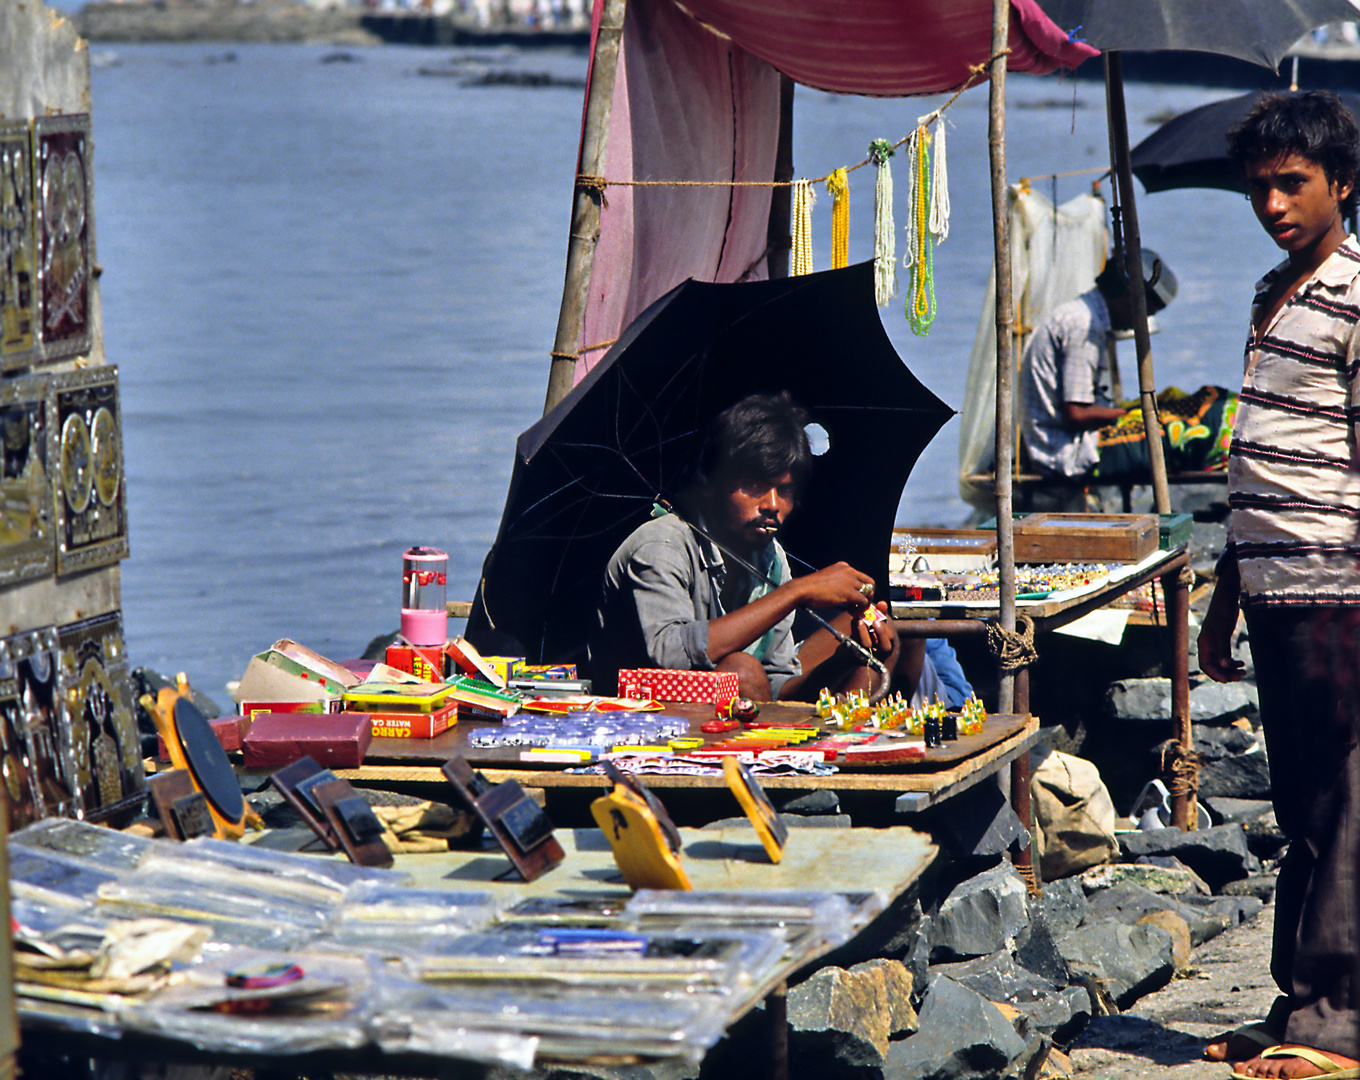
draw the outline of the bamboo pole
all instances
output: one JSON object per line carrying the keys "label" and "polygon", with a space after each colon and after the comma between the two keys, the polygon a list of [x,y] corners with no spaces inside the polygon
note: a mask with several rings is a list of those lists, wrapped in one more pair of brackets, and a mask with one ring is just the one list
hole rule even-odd
{"label": "bamboo pole", "polygon": [[1125,269],[1130,288],[1139,385],[1139,398],[1143,413],[1156,513],[1170,513],[1169,493],[1156,397],[1145,296],[1140,237],[1129,155],[1129,142],[1123,85],[1121,52],[1105,52],[1107,108],[1113,154],[1112,168],[1123,218]]}
{"label": "bamboo pole", "polygon": [[[1006,177],[1005,144],[1005,91],[1006,53],[1009,31],[1010,0],[993,0],[989,112],[989,145],[996,287],[996,328],[995,487],[999,565],[1000,624],[1004,631],[1015,631],[1015,577],[1012,505],[1012,466],[1014,451],[1011,435],[1013,411],[1013,308],[1009,229],[1009,196]],[[1015,675],[1002,670],[999,680],[998,711],[1006,714],[1014,711]]]}
{"label": "bamboo pole", "polygon": [[[767,275],[770,280],[788,278],[791,246],[791,214],[792,188],[778,185],[772,192],[767,238]],[[779,129],[775,164],[774,181],[785,185],[793,179],[793,110],[795,83],[790,77],[780,74]]]}
{"label": "bamboo pole", "polygon": [[553,348],[544,410],[545,414],[572,389],[594,254],[599,238],[602,191],[581,183],[580,177],[602,176],[619,50],[622,38],[626,0],[600,0],[602,8],[598,30],[595,36],[572,213],[563,293]]}

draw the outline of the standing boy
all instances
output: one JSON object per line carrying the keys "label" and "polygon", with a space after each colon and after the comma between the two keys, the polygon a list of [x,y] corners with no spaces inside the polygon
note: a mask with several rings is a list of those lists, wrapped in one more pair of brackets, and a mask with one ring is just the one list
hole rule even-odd
{"label": "standing boy", "polygon": [[[1240,602],[1246,615],[1278,823],[1291,842],[1277,882],[1271,971],[1282,993],[1263,1024],[1251,1025],[1209,1046],[1206,1057],[1239,1062],[1233,1077],[1355,1076],[1360,1049],[1352,968],[1357,947],[1355,870],[1360,771],[1357,764],[1355,695],[1342,683],[1338,664],[1317,663],[1323,641],[1352,641],[1360,601],[1360,461],[1356,433],[1360,410],[1360,244],[1343,228],[1342,213],[1354,207],[1358,140],[1356,123],[1336,96],[1325,92],[1267,94],[1229,134],[1229,153],[1245,170],[1249,200],[1262,226],[1288,257],[1257,284],[1246,351],[1245,375],[1229,458],[1229,532],[1216,587],[1199,637],[1201,670],[1216,681],[1235,681],[1244,675],[1230,648]],[[1277,1045],[1263,1051],[1249,1043],[1264,1033]]]}

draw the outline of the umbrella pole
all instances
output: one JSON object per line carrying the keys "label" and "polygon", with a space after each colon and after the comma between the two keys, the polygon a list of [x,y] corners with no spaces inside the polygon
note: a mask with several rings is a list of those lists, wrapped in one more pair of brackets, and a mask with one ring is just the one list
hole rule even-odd
{"label": "umbrella pole", "polygon": [[[1003,631],[1015,632],[1015,579],[1012,504],[1012,468],[1014,452],[1011,436],[1013,409],[1013,308],[1009,228],[1009,196],[1006,179],[1005,140],[1005,78],[1010,9],[1010,0],[993,0],[993,10],[989,110],[989,143],[996,288],[996,319],[995,494],[997,510],[1000,621]],[[1015,712],[1015,673],[1002,670],[999,679],[998,712]]]}
{"label": "umbrella pole", "polygon": [[548,411],[569,392],[573,385],[587,295],[595,250],[599,239],[602,190],[584,185],[580,178],[602,176],[618,57],[623,33],[626,0],[597,0],[601,5],[601,15],[593,47],[570,229],[564,287],[553,347],[544,412]]}
{"label": "umbrella pole", "polygon": [[[792,188],[788,186],[776,186],[772,192],[767,238],[768,251],[767,276],[770,280],[788,278],[791,247],[791,214]],[[787,76],[780,74],[779,126],[774,179],[778,185],[786,185],[793,180],[794,171],[793,152],[793,115],[795,82]]]}
{"label": "umbrella pole", "polygon": [[[1123,87],[1121,52],[1115,51],[1105,53],[1107,106],[1114,156],[1113,167],[1123,214],[1124,246],[1127,281],[1139,283],[1143,281],[1141,245],[1129,156],[1129,144]],[[1154,505],[1159,514],[1170,513],[1170,505],[1148,330],[1145,292],[1144,288],[1130,288],[1138,363],[1139,390],[1153,483]],[[1187,698],[1182,693],[1173,700],[1174,739],[1184,759],[1193,761],[1193,737]],[[1184,782],[1173,784],[1172,811],[1173,825],[1184,831],[1195,828],[1194,784],[1186,791]],[[1172,658],[1173,668],[1186,662],[1185,656],[1177,655]],[[1178,620],[1186,618],[1177,600]],[[1172,618],[1173,606],[1168,597],[1168,618]]]}
{"label": "umbrella pole", "polygon": [[[1128,282],[1143,282],[1140,236],[1129,155],[1129,143],[1122,74],[1122,55],[1119,51],[1105,52],[1107,108],[1113,154],[1112,164],[1122,216],[1126,273]],[[1137,359],[1140,403],[1143,413],[1156,511],[1160,514],[1170,513],[1169,493],[1157,405],[1148,326],[1145,291],[1141,288],[1130,288]]]}

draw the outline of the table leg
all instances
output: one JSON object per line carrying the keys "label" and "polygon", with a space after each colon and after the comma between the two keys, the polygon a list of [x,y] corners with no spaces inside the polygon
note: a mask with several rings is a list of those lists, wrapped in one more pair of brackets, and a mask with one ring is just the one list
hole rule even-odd
{"label": "table leg", "polygon": [[[1182,771],[1193,770],[1193,733],[1189,713],[1189,656],[1188,651],[1189,577],[1188,566],[1160,577],[1165,599],[1167,622],[1170,633],[1172,654],[1170,668],[1174,739],[1180,749],[1176,757]],[[1197,775],[1177,777],[1174,772],[1165,779],[1172,793],[1172,824],[1183,831],[1194,830],[1197,824]]]}
{"label": "table leg", "polygon": [[766,1012],[769,1024],[769,1080],[788,1080],[788,1033],[787,1010],[787,983],[780,983],[765,999]]}

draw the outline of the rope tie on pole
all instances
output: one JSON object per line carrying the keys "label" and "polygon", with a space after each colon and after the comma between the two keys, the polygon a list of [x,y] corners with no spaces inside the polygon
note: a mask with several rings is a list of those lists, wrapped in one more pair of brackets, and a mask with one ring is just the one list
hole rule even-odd
{"label": "rope tie on pole", "polygon": [[1016,613],[1017,629],[1010,632],[994,621],[987,622],[986,633],[988,646],[994,656],[1002,673],[1015,672],[1035,662],[1038,657],[1034,644],[1034,622],[1028,615]]}
{"label": "rope tie on pole", "polygon": [[608,181],[602,176],[579,174],[576,178],[576,185],[577,189],[586,193],[604,208],[609,207],[605,191]]}
{"label": "rope tie on pole", "polygon": [[1175,739],[1169,739],[1155,747],[1159,755],[1160,772],[1168,781],[1168,792],[1173,797],[1197,794],[1199,777],[1200,755],[1192,749],[1188,749]]}

